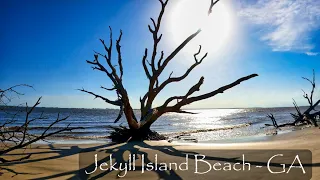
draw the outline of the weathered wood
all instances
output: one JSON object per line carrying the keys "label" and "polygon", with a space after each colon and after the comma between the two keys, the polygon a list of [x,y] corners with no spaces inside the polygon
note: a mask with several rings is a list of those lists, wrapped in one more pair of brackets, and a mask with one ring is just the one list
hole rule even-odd
{"label": "weathered wood", "polygon": [[[201,32],[201,28],[191,34],[175,48],[165,57],[164,51],[160,51],[158,46],[162,38],[162,34],[160,34],[160,29],[162,22],[169,0],[159,0],[161,7],[157,19],[150,18],[152,23],[148,28],[152,36],[153,42],[153,46],[150,55],[147,47],[142,58],[142,64],[145,74],[148,79],[149,83],[147,91],[140,99],[140,104],[141,118],[139,123],[136,119],[134,112],[130,103],[129,97],[122,81],[123,75],[122,56],[120,47],[121,47],[120,43],[122,35],[122,31],[120,31],[120,35],[116,43],[116,47],[118,54],[118,59],[119,71],[112,63],[112,30],[110,26],[110,42],[108,47],[104,41],[105,40],[100,40],[102,43],[106,52],[106,55],[96,52],[95,53],[93,61],[86,61],[93,66],[93,69],[106,73],[113,84],[113,89],[102,88],[107,90],[116,92],[117,96],[117,100],[110,100],[104,97],[83,89],[80,90],[103,100],[107,103],[120,107],[120,111],[115,123],[122,117],[122,111],[126,118],[130,131],[124,130],[122,128],[121,132],[133,133],[132,138],[136,136],[146,135],[150,135],[150,126],[162,115],[169,112],[184,113],[190,113],[182,110],[181,107],[191,103],[212,97],[238,85],[243,82],[259,75],[253,74],[243,77],[228,85],[222,87],[214,91],[204,94],[198,96],[190,97],[194,92],[199,91],[204,79],[202,76],[199,81],[199,82],[190,88],[184,96],[175,96],[168,98],[164,105],[154,108],[153,103],[158,94],[168,85],[175,82],[179,82],[185,79],[197,66],[201,64],[208,55],[208,52],[201,56],[201,44],[198,50],[193,56],[195,61],[182,75],[174,77],[172,76],[173,72],[161,83],[159,79],[167,66],[185,46],[189,43]],[[219,0],[212,0],[207,14],[210,15],[213,9],[213,7]],[[107,61],[108,69],[101,64],[98,57],[102,57]],[[177,100],[177,104],[173,106],[169,106],[169,103],[174,100]]]}
{"label": "weathered wood", "polygon": [[[311,124],[315,126],[316,127],[318,127],[318,124],[316,119],[317,115],[320,115],[320,111],[318,111],[315,110],[316,108],[320,103],[320,99],[314,103],[314,99],[313,99],[316,86],[315,77],[315,72],[313,69],[313,76],[312,80],[309,79],[305,77],[301,77],[305,80],[306,80],[311,83],[312,87],[310,94],[309,96],[303,89],[303,96],[307,101],[309,105],[309,107],[303,112],[302,113],[298,105],[294,99],[293,100],[293,104],[296,110],[296,114],[291,113],[292,118],[293,116],[294,122],[290,123],[283,124],[278,126],[276,123],[276,121],[273,115],[268,115],[268,117],[272,120],[273,124],[276,128],[286,126],[294,126],[298,124]],[[315,111],[316,111],[317,112],[312,113],[310,112]]]}

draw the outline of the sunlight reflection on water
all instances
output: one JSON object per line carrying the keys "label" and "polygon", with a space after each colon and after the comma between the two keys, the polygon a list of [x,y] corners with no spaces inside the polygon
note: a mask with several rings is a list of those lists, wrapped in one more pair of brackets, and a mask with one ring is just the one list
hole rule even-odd
{"label": "sunlight reflection on water", "polygon": [[[270,124],[272,122],[266,116],[266,114],[273,113],[279,123],[286,123],[293,120],[289,114],[295,112],[295,108],[250,108],[246,109],[206,109],[186,110],[197,114],[185,114],[169,113],[162,116],[152,125],[151,129],[164,134],[170,134],[180,132],[198,132],[189,135],[199,140],[199,142],[203,142],[212,140],[227,139],[257,135],[263,135],[274,132],[274,127],[265,127],[266,123]],[[44,108],[36,109],[36,112],[31,116],[38,116],[42,111],[50,118],[47,120],[40,121],[36,124],[31,125],[33,133],[39,133],[43,131],[43,128],[46,128],[51,121],[55,120],[58,112],[61,112],[61,116],[70,115],[67,121],[57,125],[54,130],[62,128],[71,123],[71,127],[85,127],[85,129],[74,130],[73,132],[68,132],[61,134],[64,138],[97,139],[102,139],[109,135],[110,131],[107,127],[109,125],[113,125],[117,126],[121,124],[126,126],[126,121],[123,116],[117,124],[113,123],[118,114],[118,110],[108,109],[78,109]],[[18,121],[14,124],[16,126],[24,122],[24,115],[16,117]],[[141,112],[135,110],[138,120]],[[0,123],[5,116],[0,114]],[[249,124],[249,126],[241,126]],[[207,130],[211,131],[203,132]]]}
{"label": "sunlight reflection on water", "polygon": [[180,126],[183,125],[184,127],[197,129],[212,128],[217,128],[225,126],[225,124],[223,121],[219,121],[221,118],[227,116],[243,111],[243,109],[215,109],[213,112],[212,109],[205,109],[201,110],[188,110],[188,112],[197,113],[195,114],[176,114],[172,113],[163,116],[166,116],[162,118],[167,118],[172,120],[173,121],[180,121],[172,125],[176,126]]}

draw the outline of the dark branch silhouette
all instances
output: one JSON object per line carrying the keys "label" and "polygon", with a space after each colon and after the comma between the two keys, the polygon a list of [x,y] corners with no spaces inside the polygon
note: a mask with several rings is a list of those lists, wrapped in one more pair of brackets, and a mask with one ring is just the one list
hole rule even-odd
{"label": "dark branch silhouette", "polygon": [[[56,131],[52,131],[52,127],[58,123],[67,120],[68,116],[61,119],[59,113],[56,120],[51,123],[40,135],[36,135],[29,132],[30,124],[35,123],[40,120],[44,120],[49,119],[41,113],[39,117],[35,117],[31,118],[31,116],[35,109],[40,103],[41,96],[32,107],[28,107],[28,105],[26,102],[25,107],[18,107],[18,109],[25,109],[23,110],[17,110],[17,112],[13,114],[7,112],[8,117],[3,120],[5,121],[0,123],[0,143],[1,148],[0,152],[0,162],[5,163],[15,161],[21,161],[30,158],[31,155],[27,155],[21,158],[12,160],[7,160],[1,157],[3,155],[5,155],[14,150],[19,149],[25,148],[30,145],[40,140],[45,140],[46,138],[63,132],[70,131],[77,129],[83,129],[80,127],[70,127],[70,124],[66,126],[66,127]],[[10,102],[12,97],[7,95],[8,92],[12,92],[17,95],[24,95],[14,89],[19,86],[32,87],[32,86],[21,84],[23,85],[17,85],[4,90],[0,90],[1,104],[0,102],[1,110],[5,113],[8,109],[6,108],[13,108],[8,106],[8,103],[4,102],[4,98]],[[16,116],[21,113],[25,113],[25,117],[24,122],[19,126],[14,126],[15,121],[17,123]],[[18,106],[13,106],[14,107]]]}
{"label": "dark branch silhouette", "polygon": [[[317,119],[315,118],[320,115],[320,111],[317,111],[316,108],[319,104],[320,103],[320,99],[315,102],[317,103],[314,103],[314,99],[313,99],[316,86],[316,83],[315,72],[313,69],[313,76],[312,80],[309,79],[305,77],[303,77],[301,78],[307,81],[311,83],[312,88],[309,96],[303,89],[303,96],[307,101],[309,105],[309,106],[306,111],[302,112],[301,111],[298,105],[294,99],[293,100],[293,104],[295,108],[296,112],[296,114],[291,113],[292,118],[293,117],[294,121],[295,122],[282,124],[278,126],[274,116],[272,114],[266,116],[268,117],[272,120],[274,127],[279,128],[279,127],[290,126],[294,126],[300,124],[311,124],[315,126],[316,127],[318,127]],[[266,124],[267,126],[269,125],[267,124]]]}
{"label": "dark branch silhouette", "polygon": [[[152,24],[147,26],[152,36],[153,42],[153,46],[151,50],[146,47],[142,59],[142,64],[145,74],[148,79],[149,83],[147,91],[140,99],[140,107],[141,115],[140,122],[137,120],[133,111],[126,89],[125,89],[122,81],[123,75],[122,56],[120,48],[120,44],[122,35],[122,30],[116,43],[117,57],[118,55],[117,63],[118,69],[111,61],[113,39],[111,26],[110,29],[110,41],[108,46],[104,40],[100,40],[104,47],[106,54],[95,52],[93,61],[87,60],[87,63],[93,65],[93,69],[106,73],[113,84],[113,88],[102,88],[109,91],[115,91],[117,95],[117,100],[110,100],[104,97],[81,88],[80,91],[93,95],[95,98],[99,98],[110,104],[120,107],[119,115],[115,121],[117,123],[124,113],[129,128],[119,127],[109,127],[118,132],[111,137],[118,140],[118,139],[122,139],[114,136],[117,134],[123,134],[122,141],[126,141],[128,139],[149,139],[152,137],[160,137],[157,133],[151,131],[150,126],[162,115],[169,112],[182,113],[191,113],[181,110],[182,107],[191,103],[213,97],[214,96],[238,85],[242,82],[258,76],[257,74],[253,74],[240,78],[234,82],[208,93],[192,97],[191,95],[199,90],[204,81],[204,77],[201,77],[199,81],[189,89],[185,95],[181,96],[175,96],[168,98],[162,106],[156,107],[153,106],[153,102],[161,91],[170,84],[175,82],[179,82],[185,79],[197,66],[201,64],[208,55],[207,53],[200,57],[201,49],[201,44],[198,50],[194,55],[195,62],[180,76],[172,77],[173,71],[166,80],[160,82],[159,78],[167,66],[183,48],[201,32],[201,28],[190,35],[175,48],[166,56],[164,52],[159,50],[158,46],[163,36],[160,32],[163,17],[169,0],[159,0],[161,8],[157,18],[158,19],[150,18]],[[212,13],[214,5],[220,0],[214,1],[212,0],[208,12],[208,16]],[[99,57],[105,58],[107,65],[106,67],[100,62]],[[176,104],[171,105],[174,100],[176,100]]]}

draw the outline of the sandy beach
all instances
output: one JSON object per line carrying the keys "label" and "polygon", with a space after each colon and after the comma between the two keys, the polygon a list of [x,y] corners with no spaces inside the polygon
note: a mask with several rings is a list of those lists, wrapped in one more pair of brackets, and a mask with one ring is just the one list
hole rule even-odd
{"label": "sandy beach", "polygon": [[[319,142],[320,132],[319,128],[307,128],[307,129],[279,135],[273,135],[269,141],[241,143],[225,143],[221,144],[215,143],[206,144],[194,143],[190,144],[174,143],[169,143],[166,141],[152,141],[137,143],[128,143],[112,145],[102,144],[68,144],[46,145],[36,144],[24,151],[20,150],[15,151],[4,157],[8,159],[21,157],[22,152],[32,154],[30,159],[19,162],[3,164],[0,177],[2,179],[80,179],[79,174],[79,163],[80,159],[79,152],[86,152],[84,153],[97,152],[112,153],[120,155],[114,159],[125,161],[128,159],[127,153],[144,154],[149,157],[148,160],[153,161],[153,154],[157,154],[160,158],[162,162],[169,162],[182,161],[185,157],[176,155],[182,152],[209,152],[215,150],[230,150],[234,151],[239,150],[252,150],[250,157],[247,161],[252,162],[258,162],[263,161],[260,154],[254,155],[255,150],[267,149],[269,150],[298,149],[304,149],[312,151],[312,179],[320,179],[320,140]],[[186,172],[176,171],[147,171],[141,174],[141,169],[136,169],[136,171],[130,171],[126,173],[123,179],[190,179],[194,178],[205,179],[211,179],[215,178],[224,179],[242,179],[239,177],[247,177],[247,179],[268,179],[267,172],[260,170],[243,173],[231,172],[227,174],[213,173],[207,173],[205,177],[191,171]],[[99,179],[116,179],[119,174],[121,177],[121,172],[115,171],[106,171],[104,174],[85,177],[88,178],[93,177]],[[220,161],[227,162],[229,157],[221,157]],[[94,164],[94,158],[87,159]],[[137,159],[136,167],[141,167]]]}

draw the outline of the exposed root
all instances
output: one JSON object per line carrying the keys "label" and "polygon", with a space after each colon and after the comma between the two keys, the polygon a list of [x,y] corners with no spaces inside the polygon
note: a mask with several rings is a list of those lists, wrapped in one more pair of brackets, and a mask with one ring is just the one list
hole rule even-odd
{"label": "exposed root", "polygon": [[134,141],[153,140],[166,140],[167,138],[167,137],[149,129],[138,129],[136,130],[130,129],[124,126],[117,126],[119,127],[113,126],[109,126],[107,127],[113,130],[110,134],[109,138],[110,138],[112,142],[121,143],[130,141]]}

